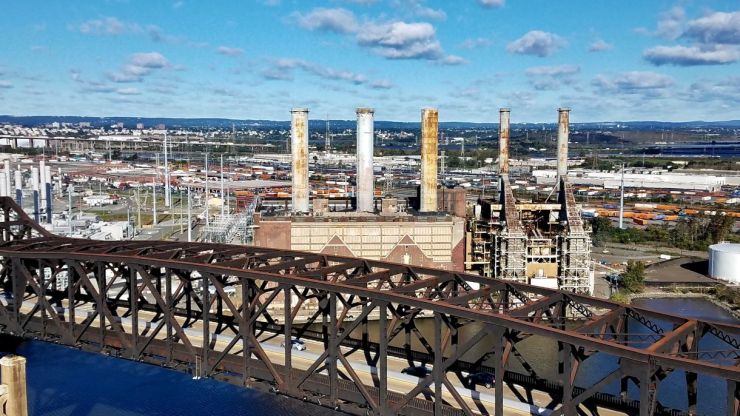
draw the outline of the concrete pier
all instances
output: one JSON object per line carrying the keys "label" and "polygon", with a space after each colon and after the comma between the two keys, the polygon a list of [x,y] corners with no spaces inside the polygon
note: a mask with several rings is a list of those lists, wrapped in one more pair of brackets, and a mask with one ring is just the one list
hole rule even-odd
{"label": "concrete pier", "polygon": [[7,386],[8,395],[8,399],[5,406],[5,414],[8,416],[28,416],[27,393],[26,370],[26,358],[19,356],[9,355],[0,359],[0,379],[3,385]]}

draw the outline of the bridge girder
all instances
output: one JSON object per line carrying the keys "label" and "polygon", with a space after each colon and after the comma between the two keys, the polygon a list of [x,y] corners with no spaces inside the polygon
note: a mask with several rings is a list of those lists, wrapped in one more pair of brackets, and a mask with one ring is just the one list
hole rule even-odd
{"label": "bridge girder", "polygon": [[[229,379],[245,386],[261,380],[284,394],[354,411],[358,405],[378,414],[446,412],[503,414],[503,386],[522,386],[549,394],[555,414],[571,414],[581,406],[603,406],[641,414],[666,413],[655,398],[661,381],[673,370],[685,371],[689,411],[696,406],[696,374],[714,375],[728,381],[728,414],[737,414],[739,370],[736,365],[721,365],[699,348],[699,341],[708,334],[722,340],[737,359],[740,326],[688,319],[576,294],[441,270],[367,260],[261,248],[213,244],[133,241],[103,242],[55,237],[33,223],[5,198],[0,203],[10,224],[2,227],[0,278],[7,298],[0,307],[0,328],[17,335],[32,336],[99,351],[112,351],[128,358],[187,368],[200,363],[200,375]],[[541,378],[516,345],[533,335],[557,343],[560,364],[557,379]],[[410,390],[399,394],[388,387],[388,357],[402,358],[410,365],[432,364],[432,371]],[[495,405],[491,410],[478,403],[476,408],[461,394],[461,387],[472,387],[464,375],[479,372],[493,373]],[[574,385],[581,364],[596,353],[619,357],[619,366],[591,386]],[[305,368],[297,368],[290,340],[294,337],[321,342],[325,350]],[[281,364],[265,350],[264,342],[281,335],[285,341]],[[623,397],[605,395],[598,390],[621,379]],[[639,385],[640,401],[627,400],[626,393],[629,379]],[[565,325],[566,309],[584,317],[579,326]],[[423,330],[414,321],[427,313],[433,321],[433,330]],[[651,330],[650,336],[629,333],[629,325],[640,325]],[[510,357],[517,359],[526,374],[510,371]],[[376,369],[370,380],[358,371],[362,364]],[[470,351],[481,345],[493,345],[471,355]],[[371,317],[378,322],[374,331],[369,329]]]}

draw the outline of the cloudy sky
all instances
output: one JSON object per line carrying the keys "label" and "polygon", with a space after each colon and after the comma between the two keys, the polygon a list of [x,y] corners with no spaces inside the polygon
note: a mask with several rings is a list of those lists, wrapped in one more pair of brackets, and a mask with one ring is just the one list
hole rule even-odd
{"label": "cloudy sky", "polygon": [[168,1],[138,0],[5,1],[0,15],[3,37],[0,53],[0,114],[174,117],[206,117],[288,119],[290,107],[310,107],[312,118],[352,119],[357,106],[374,106],[377,119],[415,121],[421,107],[439,107],[441,121],[497,121],[497,108],[512,107],[512,122],[555,121],[557,106],[572,106],[572,121],[635,120],[707,120],[740,119],[740,3],[736,0],[628,0],[624,1],[552,0],[190,0]]}

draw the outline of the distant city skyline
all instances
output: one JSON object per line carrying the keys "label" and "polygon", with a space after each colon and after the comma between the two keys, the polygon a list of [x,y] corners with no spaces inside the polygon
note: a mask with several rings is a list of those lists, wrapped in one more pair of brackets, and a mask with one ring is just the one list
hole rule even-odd
{"label": "distant city skyline", "polygon": [[312,119],[352,119],[356,107],[375,107],[378,120],[417,121],[422,107],[438,107],[441,121],[498,122],[498,107],[512,107],[511,122],[556,122],[556,107],[570,106],[572,122],[648,120],[671,121],[740,119],[740,9],[736,0],[711,0],[598,2],[577,0],[561,3],[538,0],[334,0],[322,1],[266,0],[204,2],[115,0],[50,2],[34,0],[4,4],[0,21],[5,30],[0,59],[0,114],[260,119],[288,120],[290,107],[309,107]]}

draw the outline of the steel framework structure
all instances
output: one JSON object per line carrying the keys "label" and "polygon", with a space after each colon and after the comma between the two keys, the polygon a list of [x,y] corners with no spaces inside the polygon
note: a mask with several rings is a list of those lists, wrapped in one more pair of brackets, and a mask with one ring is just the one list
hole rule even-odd
{"label": "steel framework structure", "polygon": [[[662,406],[656,396],[669,373],[684,372],[688,413],[695,412],[703,396],[697,393],[698,375],[720,378],[727,386],[727,415],[738,415],[740,399],[738,358],[740,326],[680,317],[572,293],[460,273],[392,263],[263,248],[217,244],[142,241],[108,242],[55,237],[31,221],[10,198],[0,198],[5,222],[0,223],[0,280],[3,290],[0,300],[0,329],[6,333],[50,341],[190,371],[247,386],[269,385],[273,391],[356,414],[504,414],[504,389],[545,395],[553,415],[582,414],[608,408],[631,414],[682,414]],[[557,348],[558,376],[549,380],[539,377],[517,345],[532,336],[542,340],[542,348]],[[576,385],[576,378],[585,361],[601,353],[619,359],[602,379],[588,385]],[[431,364],[431,371],[410,385],[396,383],[389,376],[400,359],[411,365]],[[323,346],[321,353],[310,357],[292,350],[290,338],[313,340]],[[480,372],[492,374],[492,403],[480,400],[485,391],[465,375]],[[731,358],[730,363],[719,361],[717,350],[705,351],[703,341],[714,336],[727,347],[719,354]],[[639,337],[627,329],[637,325],[650,329],[651,337]],[[604,394],[604,387],[619,382],[622,394]],[[434,329],[426,332],[418,323],[425,312]],[[278,355],[268,350],[273,340],[284,340]],[[564,316],[581,315],[582,322],[565,324]],[[630,382],[639,390],[639,397],[628,398]],[[512,371],[517,360],[525,372]],[[370,316],[378,322],[371,331]]]}

